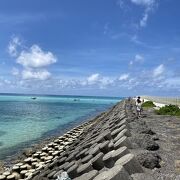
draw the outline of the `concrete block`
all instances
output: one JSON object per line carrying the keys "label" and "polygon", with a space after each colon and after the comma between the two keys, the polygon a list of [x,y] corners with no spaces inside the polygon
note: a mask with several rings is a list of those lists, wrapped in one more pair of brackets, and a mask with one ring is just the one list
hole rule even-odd
{"label": "concrete block", "polygon": [[70,167],[67,171],[68,174],[71,179],[72,177],[72,179],[78,176],[77,170],[78,166],[79,165],[75,164],[74,165]]}
{"label": "concrete block", "polygon": [[105,165],[105,167],[110,168],[112,168],[114,166],[115,162],[112,157],[112,155],[114,151],[113,149],[112,151],[111,151],[104,155],[103,160],[103,161]]}
{"label": "concrete block", "polygon": [[104,163],[102,159],[103,159],[104,154],[101,152],[95,156],[91,161],[93,168],[97,170],[101,170],[104,166]]}
{"label": "concrete block", "polygon": [[93,180],[95,176],[96,177],[98,175],[98,171],[97,170],[93,170],[89,172],[84,174],[83,175],[78,177],[72,180]]}
{"label": "concrete block", "polygon": [[137,160],[136,160],[134,155],[132,154],[128,154],[122,157],[116,161],[115,165],[122,165],[130,175],[137,173],[143,173],[143,170],[141,166]]}
{"label": "concrete block", "polygon": [[79,166],[77,170],[78,175],[83,175],[81,174],[87,173],[92,170],[93,170],[93,168],[91,162],[89,162],[85,164]]}
{"label": "concrete block", "polygon": [[115,142],[117,141],[124,136],[130,137],[131,135],[130,131],[128,129],[124,129],[120,132],[119,133],[114,139],[114,143]]}
{"label": "concrete block", "polygon": [[106,141],[102,143],[101,143],[100,147],[100,151],[104,153],[105,154],[109,152],[109,146],[108,146],[110,142],[111,141]]}
{"label": "concrete block", "polygon": [[116,165],[118,166],[115,166],[107,171],[105,171],[101,173],[94,178],[94,180],[132,180],[132,179],[128,173],[126,171],[121,165]]}
{"label": "concrete block", "polygon": [[82,163],[84,164],[90,161],[93,157],[94,156],[90,154],[88,155],[81,160]]}
{"label": "concrete block", "polygon": [[114,148],[115,149],[117,149],[123,146],[127,146],[126,147],[131,149],[132,147],[131,143],[130,142],[126,136],[124,136],[121,138],[116,142],[115,141]]}
{"label": "concrete block", "polygon": [[131,176],[133,180],[155,180],[155,178],[151,175],[146,174],[148,173],[135,173],[137,174],[132,174]]}
{"label": "concrete block", "polygon": [[118,148],[117,150],[113,151],[112,156],[113,160],[116,161],[120,158],[129,153],[129,151],[127,147],[125,146]]}

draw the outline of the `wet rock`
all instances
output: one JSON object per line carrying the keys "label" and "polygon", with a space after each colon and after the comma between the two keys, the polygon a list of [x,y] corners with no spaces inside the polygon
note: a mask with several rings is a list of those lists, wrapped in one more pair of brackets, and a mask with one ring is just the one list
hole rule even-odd
{"label": "wet rock", "polygon": [[1,160],[0,163],[0,173],[4,172],[5,168],[4,170],[4,164]]}
{"label": "wet rock", "polygon": [[31,148],[26,148],[25,150],[24,148],[23,155],[25,155],[27,157],[33,156],[31,155],[35,153],[35,149]]}

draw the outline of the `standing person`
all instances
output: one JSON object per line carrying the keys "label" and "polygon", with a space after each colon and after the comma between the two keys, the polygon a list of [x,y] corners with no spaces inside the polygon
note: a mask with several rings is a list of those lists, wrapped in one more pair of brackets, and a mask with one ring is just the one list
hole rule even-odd
{"label": "standing person", "polygon": [[141,111],[142,109],[141,104],[142,106],[142,102],[139,96],[136,101],[136,106],[138,118],[141,116]]}

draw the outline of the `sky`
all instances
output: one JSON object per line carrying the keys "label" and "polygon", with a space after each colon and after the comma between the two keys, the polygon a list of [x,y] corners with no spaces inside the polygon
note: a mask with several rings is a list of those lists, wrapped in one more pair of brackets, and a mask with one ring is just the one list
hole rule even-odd
{"label": "sky", "polygon": [[0,93],[17,93],[75,95],[121,96],[145,95],[164,96],[179,96],[180,91],[180,1],[178,0],[52,0],[0,0]]}

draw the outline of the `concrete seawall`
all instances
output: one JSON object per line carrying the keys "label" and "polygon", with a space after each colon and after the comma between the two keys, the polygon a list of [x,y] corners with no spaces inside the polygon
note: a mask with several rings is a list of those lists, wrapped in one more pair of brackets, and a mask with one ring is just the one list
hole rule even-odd
{"label": "concrete seawall", "polygon": [[[138,180],[142,179],[153,180],[153,176],[148,173],[142,165],[137,156],[136,150],[146,152],[158,150],[158,144],[156,144],[152,137],[154,134],[149,128],[140,122],[140,124],[137,123],[136,110],[133,100],[124,100],[116,105],[110,110],[83,124],[75,128],[48,144],[40,150],[30,155],[20,163],[14,165],[10,171],[5,172],[0,176],[0,180],[26,179],[41,180],[41,179],[46,180],[50,179],[55,180],[61,176],[63,172],[66,172],[71,179],[80,180]],[[135,133],[132,127],[135,127],[141,127],[142,132]],[[145,159],[138,153],[139,157]],[[141,142],[145,139],[144,143]],[[150,168],[147,165],[146,168]]]}
{"label": "concrete seawall", "polygon": [[180,97],[165,97],[151,96],[141,96],[142,99],[147,99],[145,100],[153,101],[156,106],[161,107],[165,106],[166,105],[173,104],[171,105],[176,105],[180,107]]}

